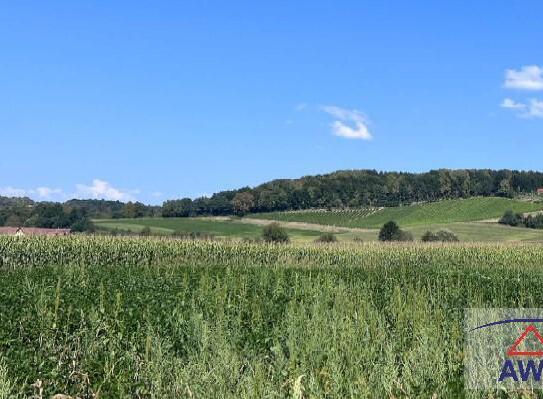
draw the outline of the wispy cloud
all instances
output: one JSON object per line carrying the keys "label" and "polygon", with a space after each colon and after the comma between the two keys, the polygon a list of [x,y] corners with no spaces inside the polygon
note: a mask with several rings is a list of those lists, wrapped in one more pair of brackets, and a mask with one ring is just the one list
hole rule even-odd
{"label": "wispy cloud", "polygon": [[24,189],[12,187],[11,186],[8,186],[4,187],[0,187],[0,194],[1,196],[14,197],[21,197],[26,196],[28,195],[28,191]]}
{"label": "wispy cloud", "polygon": [[525,109],[526,107],[526,105],[522,103],[518,102],[516,102],[513,100],[509,98],[505,98],[502,102],[500,106],[503,108],[510,109]]}
{"label": "wispy cloud", "polygon": [[308,103],[303,102],[302,103],[298,103],[295,107],[295,110],[298,111],[302,111],[306,109],[308,105],[306,104]]}
{"label": "wispy cloud", "polygon": [[528,109],[525,115],[526,117],[537,118],[543,118],[543,101],[541,101],[537,99],[530,99],[530,101],[528,105]]}
{"label": "wispy cloud", "polygon": [[536,65],[522,66],[519,70],[511,69],[506,70],[505,77],[504,87],[509,89],[530,90],[532,91],[543,90],[543,68]]}
{"label": "wispy cloud", "polygon": [[76,192],[74,196],[78,198],[104,199],[108,200],[125,201],[134,201],[135,199],[133,195],[139,191],[133,190],[128,191],[119,189],[112,186],[109,182],[94,178],[91,185],[77,184],[76,187]]}
{"label": "wispy cloud", "polygon": [[323,106],[322,110],[337,119],[331,124],[332,132],[336,136],[353,139],[371,140],[373,137],[368,128],[368,124],[367,119],[362,112],[355,110],[350,110],[335,106]]}
{"label": "wispy cloud", "polygon": [[[70,193],[58,188],[53,188],[45,186],[41,186],[36,188],[17,188],[10,186],[0,187],[0,196],[19,197],[27,196],[39,200],[49,200],[64,201],[71,198],[90,199],[100,199],[126,201],[135,201],[134,195],[139,193],[139,190],[123,190],[112,186],[109,182],[99,179],[93,179],[92,185],[77,184],[74,192]],[[163,193],[152,193],[156,198]]]}
{"label": "wispy cloud", "polygon": [[37,198],[44,200],[55,199],[59,199],[64,197],[64,192],[60,189],[41,186],[40,187],[28,189],[11,187],[10,185],[6,187],[0,187],[0,195],[4,196],[13,197],[23,197],[25,196]]}
{"label": "wispy cloud", "polygon": [[35,189],[35,191],[38,195],[41,198],[45,199],[49,199],[56,196],[63,196],[64,194],[63,190],[57,188],[43,187],[43,186]]}
{"label": "wispy cloud", "polygon": [[518,117],[525,118],[543,118],[543,101],[533,98],[529,99],[527,103],[517,102],[509,98],[505,98],[500,106],[503,108],[509,109],[514,111]]}

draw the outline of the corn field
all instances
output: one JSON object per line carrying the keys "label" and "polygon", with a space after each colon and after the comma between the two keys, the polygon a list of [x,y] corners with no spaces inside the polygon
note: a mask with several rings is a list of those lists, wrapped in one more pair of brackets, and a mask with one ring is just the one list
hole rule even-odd
{"label": "corn field", "polygon": [[386,244],[298,246],[159,239],[95,237],[0,237],[0,397],[51,397],[57,393],[82,398],[266,398],[531,397],[529,393],[488,393],[463,391],[463,312],[466,307],[543,307],[543,246],[535,244],[484,245],[480,244]]}

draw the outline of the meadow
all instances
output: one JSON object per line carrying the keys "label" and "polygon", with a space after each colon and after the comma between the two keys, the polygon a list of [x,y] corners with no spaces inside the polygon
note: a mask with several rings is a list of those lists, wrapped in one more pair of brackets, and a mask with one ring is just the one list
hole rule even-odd
{"label": "meadow", "polygon": [[89,237],[32,238],[0,236],[0,397],[47,397],[61,393],[75,397],[302,398],[490,397],[488,393],[465,392],[463,388],[463,313],[465,307],[543,307],[540,291],[543,280],[543,245],[534,244],[408,244],[266,245],[224,241],[188,241],[163,238]]}
{"label": "meadow", "polygon": [[[215,218],[201,217],[181,217],[179,218],[146,218],[104,219],[94,220],[95,225],[99,228],[107,231],[111,231],[115,229],[130,231],[136,233],[142,232],[142,228],[149,227],[153,234],[162,235],[171,235],[175,233],[200,233],[212,236],[216,238],[256,238],[260,236],[262,232],[262,227],[253,224],[241,223],[238,218],[230,217]],[[294,241],[307,241],[317,238],[321,233],[315,230],[287,229],[287,231]]]}

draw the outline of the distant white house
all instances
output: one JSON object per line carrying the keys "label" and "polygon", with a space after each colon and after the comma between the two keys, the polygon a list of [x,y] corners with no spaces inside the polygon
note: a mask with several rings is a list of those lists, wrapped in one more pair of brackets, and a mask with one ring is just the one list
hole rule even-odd
{"label": "distant white house", "polygon": [[23,227],[0,227],[0,235],[4,235],[25,236],[29,235],[52,236],[62,236],[69,235],[72,231],[69,229],[51,229],[45,228]]}

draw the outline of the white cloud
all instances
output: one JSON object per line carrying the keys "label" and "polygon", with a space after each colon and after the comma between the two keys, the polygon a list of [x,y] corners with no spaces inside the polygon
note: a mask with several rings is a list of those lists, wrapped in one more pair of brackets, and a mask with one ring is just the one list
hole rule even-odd
{"label": "white cloud", "polygon": [[371,140],[373,137],[368,128],[366,118],[360,111],[344,109],[336,106],[323,106],[322,110],[338,119],[331,124],[333,134],[337,136],[352,139]]}
{"label": "white cloud", "polygon": [[138,191],[124,191],[114,187],[108,182],[98,179],[94,179],[91,186],[77,183],[75,197],[80,198],[102,199],[124,201],[133,201],[135,200],[132,194],[136,193]]}
{"label": "white cloud", "polygon": [[526,117],[535,118],[543,118],[543,101],[542,101],[535,99],[530,99],[530,101],[528,105],[528,109],[524,116]]}
{"label": "white cloud", "polygon": [[40,198],[47,199],[51,198],[52,196],[56,196],[63,195],[63,191],[60,189],[45,187],[39,187],[34,190],[30,191],[33,192],[37,193]]}
{"label": "white cloud", "polygon": [[[0,196],[17,197],[27,196],[39,200],[49,200],[64,201],[70,198],[77,198],[86,199],[90,198],[97,199],[103,199],[125,201],[135,201],[134,195],[140,192],[137,190],[124,191],[114,187],[108,182],[98,179],[94,179],[91,185],[77,184],[75,193],[68,194],[61,189],[43,186],[27,189],[11,187],[11,186],[0,187]],[[163,194],[157,192],[152,195],[157,197]]]}
{"label": "white cloud", "polygon": [[501,104],[500,106],[503,108],[512,109],[525,109],[527,105],[519,102],[516,102],[513,100],[509,98],[505,98]]}
{"label": "white cloud", "polygon": [[523,118],[543,118],[543,101],[534,98],[530,99],[527,103],[516,102],[509,98],[505,98],[500,106],[503,108],[510,109],[516,111],[516,116]]}
{"label": "white cloud", "polygon": [[14,197],[21,197],[25,196],[29,194],[27,190],[19,188],[15,188],[10,186],[5,186],[7,187],[0,187],[0,194],[1,196]]}
{"label": "white cloud", "polygon": [[506,70],[505,77],[504,87],[509,89],[532,90],[532,91],[539,90],[543,90],[543,68],[536,65],[532,65],[528,66],[523,66],[520,70],[510,69]]}

